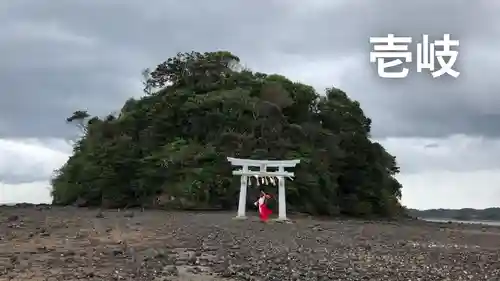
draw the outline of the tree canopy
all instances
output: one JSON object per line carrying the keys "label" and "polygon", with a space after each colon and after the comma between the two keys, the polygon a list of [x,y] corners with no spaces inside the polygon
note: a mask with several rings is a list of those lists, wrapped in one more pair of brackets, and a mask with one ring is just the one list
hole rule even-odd
{"label": "tree canopy", "polygon": [[[104,118],[93,117],[83,110],[77,111],[66,120],[82,127],[83,136],[75,143],[72,156],[56,173],[52,181],[53,191],[53,203],[61,205],[75,204],[89,206],[114,207],[141,206],[185,209],[198,208],[230,209],[236,207],[239,190],[239,178],[231,175],[232,168],[225,157],[284,160],[289,159],[301,159],[301,163],[295,168],[295,180],[287,182],[287,206],[293,211],[309,213],[315,215],[334,215],[343,214],[357,216],[369,215],[390,216],[400,212],[401,185],[394,177],[399,171],[395,159],[378,143],[370,140],[371,120],[365,116],[359,102],[351,100],[340,88],[327,88],[325,95],[319,95],[312,86],[294,82],[280,75],[268,75],[241,68],[238,57],[228,52],[180,53],[157,66],[154,71],[144,70],[144,95],[139,99],[129,99],[117,114],[111,114]],[[270,193],[278,192],[269,187]]]}

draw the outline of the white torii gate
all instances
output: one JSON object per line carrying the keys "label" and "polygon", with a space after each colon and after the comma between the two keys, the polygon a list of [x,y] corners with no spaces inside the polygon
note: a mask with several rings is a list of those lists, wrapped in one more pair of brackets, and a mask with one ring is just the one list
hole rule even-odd
{"label": "white torii gate", "polygon": [[[294,168],[301,160],[256,160],[227,157],[228,161],[234,166],[241,166],[241,169],[233,171],[233,175],[241,175],[239,201],[237,218],[242,219],[246,218],[246,202],[248,178],[250,176],[265,177],[278,177],[278,203],[279,205],[278,220],[283,221],[287,220],[286,209],[285,182],[285,176],[293,180],[294,174],[295,173],[286,171],[285,168]],[[267,170],[268,167],[278,168],[278,171],[272,172]],[[257,167],[261,169],[258,171],[251,171],[248,167]]]}

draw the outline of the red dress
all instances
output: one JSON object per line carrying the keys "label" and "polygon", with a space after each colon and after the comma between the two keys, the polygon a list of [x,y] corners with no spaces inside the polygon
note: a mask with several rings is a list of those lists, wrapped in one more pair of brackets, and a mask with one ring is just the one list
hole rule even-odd
{"label": "red dress", "polygon": [[269,217],[272,213],[272,212],[267,206],[265,203],[265,196],[262,196],[258,201],[259,212],[259,216],[261,221],[266,222],[269,218]]}

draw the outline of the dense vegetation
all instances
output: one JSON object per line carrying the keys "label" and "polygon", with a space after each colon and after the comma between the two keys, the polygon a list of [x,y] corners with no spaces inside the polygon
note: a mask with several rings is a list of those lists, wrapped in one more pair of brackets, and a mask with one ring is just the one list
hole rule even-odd
{"label": "dense vegetation", "polygon": [[[257,73],[239,67],[239,58],[228,52],[200,53],[182,53],[162,63],[152,72],[145,72],[145,95],[139,99],[128,99],[119,113],[102,118],[92,117],[85,111],[77,111],[66,120],[82,128],[84,136],[74,144],[73,154],[64,166],[58,170],[53,180],[53,204],[72,204],[107,207],[139,206],[173,208],[213,208],[230,209],[236,206],[240,178],[232,176],[226,156],[257,159],[301,159],[301,163],[295,168],[296,180],[287,182],[287,201],[291,210],[321,215],[373,215],[386,216],[398,214],[402,209],[399,203],[401,185],[394,177],[399,171],[394,158],[378,143],[370,140],[370,119],[365,116],[358,102],[350,100],[345,92],[331,87],[321,97],[311,86],[293,82],[282,76]],[[254,201],[257,190],[251,188],[248,198],[249,203]],[[268,192],[277,193],[273,187],[266,187]]]}
{"label": "dense vegetation", "polygon": [[461,209],[435,209],[423,210],[409,209],[409,215],[416,217],[432,219],[446,219],[463,220],[492,221],[500,221],[500,208],[473,209],[471,208],[465,208]]}

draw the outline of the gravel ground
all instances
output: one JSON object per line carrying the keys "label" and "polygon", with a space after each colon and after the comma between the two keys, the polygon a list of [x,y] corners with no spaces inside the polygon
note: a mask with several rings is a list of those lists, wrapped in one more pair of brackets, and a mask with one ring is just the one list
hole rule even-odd
{"label": "gravel ground", "polygon": [[0,280],[100,280],[210,281],[261,280],[285,281],[290,280],[423,280],[500,280],[500,228],[488,226],[430,223],[413,221],[393,223],[385,222],[367,222],[351,220],[321,221],[298,217],[292,224],[275,223],[263,224],[252,218],[245,221],[232,220],[233,213],[191,213],[152,211],[102,211],[85,209],[36,206],[21,207],[0,207]]}

